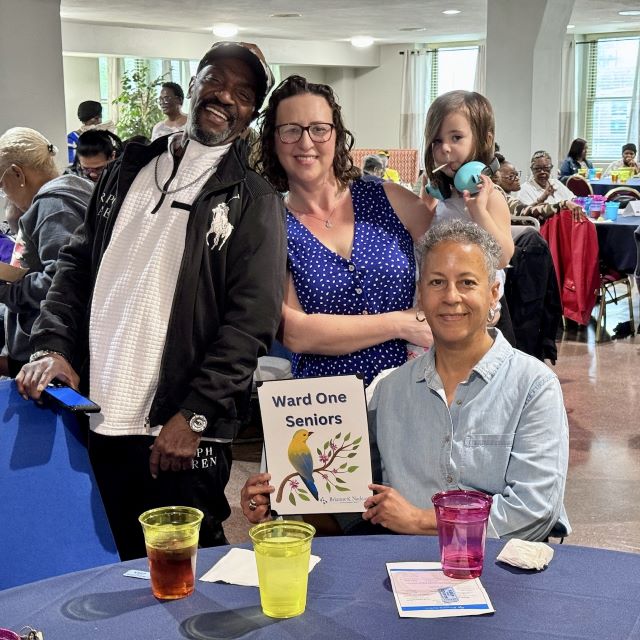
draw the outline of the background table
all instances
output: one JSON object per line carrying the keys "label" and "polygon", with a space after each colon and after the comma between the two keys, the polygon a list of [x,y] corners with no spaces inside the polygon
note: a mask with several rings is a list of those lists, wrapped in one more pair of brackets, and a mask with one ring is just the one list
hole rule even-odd
{"label": "background table", "polygon": [[635,177],[630,179],[625,183],[619,183],[621,182],[613,183],[609,175],[598,180],[589,180],[594,194],[604,195],[613,188],[622,187],[630,187],[640,192],[640,177]]}
{"label": "background table", "polygon": [[619,216],[616,221],[596,223],[600,258],[608,266],[620,272],[631,273],[635,271],[637,260],[637,249],[634,234],[635,229],[640,226],[640,216],[625,217]]}
{"label": "background table", "polygon": [[[626,640],[640,637],[640,555],[554,544],[555,557],[547,570],[540,572],[522,571],[494,561],[504,542],[488,541],[485,568],[481,579],[497,612],[491,615],[433,620],[399,618],[384,563],[388,561],[433,561],[438,559],[437,538],[412,536],[368,536],[314,539],[313,552],[323,558],[310,575],[307,611],[301,616],[287,620],[272,620],[261,613],[257,588],[198,582],[195,594],[185,599],[162,603],[153,598],[148,581],[122,577],[128,568],[146,568],[145,559],[80,572],[0,592],[0,620],[5,627],[18,629],[26,623],[43,630],[46,638],[72,640],[128,638],[165,640],[213,638],[354,640],[374,639],[501,640],[551,638]],[[229,548],[224,547],[199,551],[198,576],[204,574]]]}

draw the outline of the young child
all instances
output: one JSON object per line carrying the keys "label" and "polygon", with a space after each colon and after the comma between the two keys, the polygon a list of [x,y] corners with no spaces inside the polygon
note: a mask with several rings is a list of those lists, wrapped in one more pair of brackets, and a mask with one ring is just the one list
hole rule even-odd
{"label": "young child", "polygon": [[432,225],[456,218],[473,221],[493,235],[502,248],[503,253],[500,267],[508,265],[514,250],[510,227],[510,213],[504,196],[494,188],[491,179],[482,174],[478,193],[472,196],[467,190],[460,194],[454,187],[453,180],[458,169],[468,162],[476,160],[489,166],[494,159],[495,124],[493,110],[488,100],[479,93],[457,90],[439,96],[431,105],[427,114],[425,130],[425,175],[432,188],[439,189],[443,201],[425,196],[435,214]]}
{"label": "young child", "polygon": [[[501,267],[507,266],[514,252],[509,209],[504,195],[495,189],[490,177],[482,174],[477,194],[472,195],[466,190],[459,194],[454,185],[454,178],[457,171],[468,162],[478,161],[490,166],[495,159],[495,121],[492,107],[488,100],[477,92],[455,90],[439,96],[431,105],[427,114],[425,129],[425,180],[434,189],[438,189],[441,200],[423,193],[423,197],[434,212],[432,226],[452,219],[470,220],[482,227],[494,237],[502,249]],[[515,339],[508,313],[499,312],[503,305],[499,304],[493,317],[488,318],[488,324],[492,326],[498,325],[509,341],[515,344]],[[499,297],[503,297],[504,271],[500,270],[497,275],[501,284]]]}

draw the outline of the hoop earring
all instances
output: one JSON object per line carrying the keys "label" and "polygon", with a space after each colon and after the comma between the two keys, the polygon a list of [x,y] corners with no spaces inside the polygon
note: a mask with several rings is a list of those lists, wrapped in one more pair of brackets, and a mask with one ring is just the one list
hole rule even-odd
{"label": "hoop earring", "polygon": [[490,308],[487,317],[488,323],[491,324],[495,320],[496,314],[497,312],[495,308],[491,307]]}
{"label": "hoop earring", "polygon": [[423,311],[421,310],[417,310],[419,311],[416,311],[415,317],[418,322],[424,322],[426,321],[426,317]]}

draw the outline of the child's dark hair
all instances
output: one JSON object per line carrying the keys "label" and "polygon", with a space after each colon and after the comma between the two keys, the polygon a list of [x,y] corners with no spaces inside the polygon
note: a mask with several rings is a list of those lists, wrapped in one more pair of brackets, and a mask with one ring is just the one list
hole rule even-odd
{"label": "child's dark hair", "polygon": [[440,95],[431,105],[427,113],[425,129],[425,170],[431,185],[440,189],[442,193],[450,192],[450,180],[443,172],[432,173],[436,167],[432,149],[435,140],[438,136],[445,117],[452,113],[461,111],[467,116],[473,136],[473,151],[467,161],[477,160],[489,166],[494,158],[495,124],[493,109],[487,98],[476,92],[456,90]]}
{"label": "child's dark hair", "polygon": [[107,130],[90,129],[79,136],[76,151],[76,156],[91,157],[101,154],[105,155],[107,159],[111,159],[112,156],[116,157],[121,153],[123,148],[121,139],[116,135]]}

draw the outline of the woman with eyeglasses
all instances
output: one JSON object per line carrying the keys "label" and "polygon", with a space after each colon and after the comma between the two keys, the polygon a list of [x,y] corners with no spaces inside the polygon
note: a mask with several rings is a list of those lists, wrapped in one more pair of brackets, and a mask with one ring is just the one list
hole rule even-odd
{"label": "woman with eyeglasses", "polygon": [[521,172],[517,170],[513,164],[507,161],[503,155],[499,153],[495,153],[496,157],[500,163],[498,171],[494,174],[493,179],[496,184],[507,194],[517,193],[521,187],[520,180]]}
{"label": "woman with eyeglasses", "polygon": [[151,137],[152,141],[162,136],[168,135],[183,130],[187,121],[187,115],[181,111],[181,107],[184,101],[184,93],[179,84],[172,82],[166,82],[161,85],[161,89],[158,102],[162,111],[167,118],[153,126]]}
{"label": "woman with eyeglasses", "polygon": [[523,203],[527,205],[548,203],[553,204],[572,200],[576,195],[558,180],[552,177],[553,164],[550,156],[545,150],[535,151],[531,159],[531,176],[527,182],[523,184],[518,195],[518,199]]}
{"label": "woman with eyeglasses", "polygon": [[423,315],[418,315],[413,307],[416,273],[413,243],[426,232],[431,219],[423,201],[401,185],[363,181],[349,154],[354,139],[343,123],[341,109],[329,85],[311,83],[301,76],[290,76],[275,89],[263,114],[258,168],[286,198],[288,240],[288,274],[280,331],[281,340],[293,353],[292,370],[295,378],[360,373],[368,385],[380,371],[403,364],[407,358],[407,342],[423,347],[431,346],[431,333]]}
{"label": "woman with eyeglasses", "polygon": [[18,229],[11,264],[29,270],[24,276],[13,282],[0,282],[0,303],[6,304],[5,329],[8,357],[0,358],[0,373],[14,377],[29,358],[31,351],[29,345],[31,327],[39,314],[40,304],[45,298],[53,277],[60,248],[68,242],[75,229],[81,224],[93,190],[93,183],[74,175],[60,175],[54,160],[57,150],[42,134],[30,128],[16,127],[6,131],[0,138],[0,197],[6,198],[21,214],[18,221]]}

